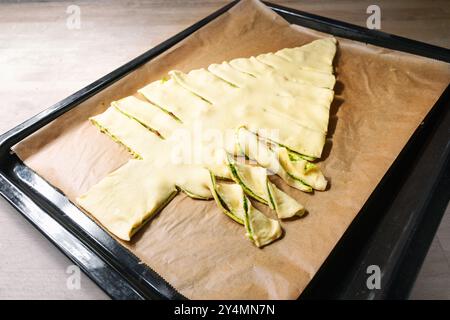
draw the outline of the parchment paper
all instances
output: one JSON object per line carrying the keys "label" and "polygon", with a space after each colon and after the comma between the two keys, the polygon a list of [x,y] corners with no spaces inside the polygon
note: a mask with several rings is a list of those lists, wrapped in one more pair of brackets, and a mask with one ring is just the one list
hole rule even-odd
{"label": "parchment paper", "polygon": [[[243,228],[221,213],[213,201],[192,200],[183,195],[178,196],[128,243],[120,242],[188,298],[294,299],[299,296],[356,215],[411,135],[450,81],[450,68],[448,64],[339,38],[338,53],[334,63],[338,80],[335,99],[332,106],[328,141],[320,165],[330,181],[330,190],[309,195],[288,187],[276,179],[278,185],[305,205],[309,212],[305,218],[281,223],[286,232],[284,238],[262,249],[258,249],[245,237]],[[161,56],[145,65],[53,122],[14,148],[17,154],[30,167],[73,200],[110,172],[127,161],[130,157],[123,149],[87,122],[87,117],[103,112],[111,101],[130,95],[146,84],[163,76],[171,69],[189,70],[228,60],[301,45],[324,35],[308,29],[291,25],[257,1],[244,1]]]}

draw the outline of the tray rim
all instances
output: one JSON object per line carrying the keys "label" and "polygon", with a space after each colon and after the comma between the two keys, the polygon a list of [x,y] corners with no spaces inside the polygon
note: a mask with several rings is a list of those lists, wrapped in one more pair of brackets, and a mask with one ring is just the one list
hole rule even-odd
{"label": "tray rim", "polygon": [[[0,136],[0,159],[8,155],[11,147],[32,133],[111,84],[171,47],[192,33],[230,9],[238,1],[233,1],[191,26],[96,81],[50,107]],[[354,40],[360,41],[365,38],[368,43],[381,42],[385,43],[386,47],[395,46],[395,50],[403,51],[444,61],[450,62],[450,50],[420,42],[361,27],[274,4],[263,2],[278,14],[294,15],[304,20],[306,26],[316,30],[318,25],[326,28],[336,28],[348,37],[348,32],[354,36]],[[14,198],[20,195],[25,199],[37,205],[29,195],[0,171],[0,180],[11,189],[0,188],[1,195],[32,223],[53,243],[67,256],[73,261],[110,296],[117,299],[130,298],[138,299],[149,298],[168,298],[157,291],[154,296],[150,294],[141,294],[138,287],[129,284],[127,278],[110,265],[105,266],[106,270],[112,274],[116,275],[124,281],[124,287],[129,286],[129,293],[117,293],[99,278],[93,275],[91,270],[84,264],[71,252],[65,248],[48,234],[26,210],[22,203],[14,202]],[[78,235],[71,233],[61,223],[57,222],[61,228],[72,236],[74,243],[79,242],[84,246]],[[93,256],[97,256],[100,260],[104,259],[92,248],[87,248]],[[183,299],[184,297],[175,292],[171,298]],[[400,42],[401,48],[397,48]],[[412,136],[407,144],[411,142]],[[334,35],[343,36],[338,34]]]}

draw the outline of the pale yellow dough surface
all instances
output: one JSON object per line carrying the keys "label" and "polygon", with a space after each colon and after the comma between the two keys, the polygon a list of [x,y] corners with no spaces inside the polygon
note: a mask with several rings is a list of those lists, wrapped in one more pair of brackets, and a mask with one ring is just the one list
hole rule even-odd
{"label": "pale yellow dough surface", "polygon": [[[320,158],[328,129],[329,109],[334,95],[333,88],[335,81],[332,64],[336,49],[335,38],[319,39],[301,47],[285,49],[248,58],[240,58],[185,73],[176,70],[169,72],[169,78],[151,83],[139,90],[138,94],[113,102],[105,112],[92,118],[93,124],[129,149],[136,158],[103,179],[77,200],[78,204],[92,214],[102,225],[119,238],[127,241],[150,218],[162,208],[180,190],[193,198],[210,199],[222,193],[221,197],[238,217],[235,221],[243,222],[250,239],[258,246],[266,245],[281,236],[281,226],[277,220],[270,219],[252,207],[250,202],[235,197],[244,192],[276,210],[280,219],[304,213],[304,207],[265,179],[265,169],[254,167],[241,172],[246,185],[231,174],[228,155],[247,155],[261,166],[277,173],[290,185],[303,191],[324,190],[327,183],[319,168],[304,159]],[[236,180],[234,184],[212,184],[210,173],[219,177]]]}

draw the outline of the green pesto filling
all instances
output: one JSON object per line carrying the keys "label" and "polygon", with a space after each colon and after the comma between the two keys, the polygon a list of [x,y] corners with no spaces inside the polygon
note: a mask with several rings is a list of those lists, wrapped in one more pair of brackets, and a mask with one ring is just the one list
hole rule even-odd
{"label": "green pesto filling", "polygon": [[229,85],[234,88],[239,88],[238,86],[221,77],[211,72],[210,72],[212,75],[225,82]]}
{"label": "green pesto filling", "polygon": [[219,195],[216,191],[216,183],[215,176],[210,172],[211,179],[213,187],[213,196],[216,201],[223,210],[224,213],[232,219],[237,222],[241,224],[245,224],[244,223],[241,219],[234,215],[228,206],[225,202]]}
{"label": "green pesto filling", "polygon": [[297,159],[300,158],[309,161],[313,161],[318,158],[312,156],[306,155],[298,152],[292,149],[287,146],[277,142],[270,140],[271,142],[287,149],[289,156],[294,162],[295,160],[293,159]]}
{"label": "green pesto filling", "polygon": [[91,123],[97,127],[100,131],[101,132],[106,134],[115,142],[122,146],[135,158],[141,160],[143,159],[139,154],[134,151],[113,134],[106,128],[101,125],[95,120],[92,118],[90,118]]}
{"label": "green pesto filling", "polygon": [[285,171],[288,175],[288,176],[304,185],[307,188],[301,191],[309,192],[312,192],[313,190],[313,188],[301,179],[293,175],[289,172],[285,170]]}
{"label": "green pesto filling", "polygon": [[245,128],[248,131],[255,135],[259,138],[263,140],[266,140],[273,144],[286,148],[291,159],[291,160],[295,161],[295,159],[301,158],[308,161],[313,161],[317,159],[316,157],[311,156],[300,153],[292,149],[285,145],[272,140],[268,138],[262,137],[260,135]]}
{"label": "green pesto filling", "polygon": [[194,95],[198,97],[209,104],[213,105],[211,104],[214,104],[208,100],[207,99],[192,91],[186,88],[184,89],[186,89],[191,93]]}
{"label": "green pesto filling", "polygon": [[118,107],[115,106],[114,108],[127,117],[137,122],[145,128],[162,139],[165,139],[165,137],[157,130],[153,128],[152,128],[137,118],[124,111]]}
{"label": "green pesto filling", "polygon": [[167,109],[166,109],[158,104],[150,100],[146,97],[144,96],[149,102],[158,108],[163,112],[167,114],[172,117],[172,118],[180,123],[183,123],[183,121],[173,113]]}
{"label": "green pesto filling", "polygon": [[244,225],[246,229],[247,233],[247,237],[251,240],[254,241],[253,235],[253,231],[250,224],[249,219],[249,207],[247,203],[247,200],[244,196],[244,213],[245,221]]}
{"label": "green pesto filling", "polygon": [[182,188],[178,186],[176,187],[178,188],[187,195],[191,198],[201,200],[209,200],[212,198],[210,197],[206,197],[198,195],[189,191],[189,190]]}
{"label": "green pesto filling", "polygon": [[318,166],[312,163],[308,162],[307,162],[305,165],[305,172],[306,172],[310,170],[318,168],[316,167]]}
{"label": "green pesto filling", "polygon": [[257,195],[249,188],[243,183],[241,178],[240,178],[238,173],[234,165],[229,161],[228,165],[232,174],[235,179],[232,179],[236,182],[244,189],[245,193],[264,204],[268,204],[266,200]]}
{"label": "green pesto filling", "polygon": [[268,179],[267,182],[267,186],[269,201],[269,206],[270,208],[275,210],[277,209],[276,206],[275,201],[272,194],[271,189],[269,183],[270,185],[270,181]]}

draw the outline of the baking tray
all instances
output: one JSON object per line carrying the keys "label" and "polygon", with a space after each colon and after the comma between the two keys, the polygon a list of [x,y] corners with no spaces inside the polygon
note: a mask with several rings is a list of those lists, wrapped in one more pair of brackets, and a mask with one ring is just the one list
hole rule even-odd
{"label": "baking tray", "polygon": [[[363,299],[406,298],[430,245],[450,197],[450,85],[415,132],[316,275],[301,295],[300,299],[334,298],[341,299]],[[234,6],[237,2],[232,2],[142,55],[0,136],[0,194],[78,266],[113,299],[185,299],[173,287],[122,246],[73,204],[60,192],[31,170],[11,151],[12,147],[37,130],[160,54]],[[444,61],[450,62],[450,50],[368,29],[269,3],[264,3],[289,22],[337,36]],[[381,289],[369,290],[366,285],[368,265],[378,265],[382,271]]]}

